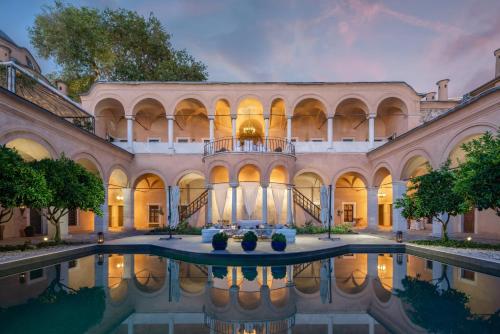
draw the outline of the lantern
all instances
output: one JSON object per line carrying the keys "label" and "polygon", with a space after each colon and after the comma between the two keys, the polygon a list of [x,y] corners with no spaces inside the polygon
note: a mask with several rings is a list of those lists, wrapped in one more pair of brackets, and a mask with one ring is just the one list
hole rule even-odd
{"label": "lantern", "polygon": [[398,243],[402,243],[403,241],[403,232],[401,231],[397,231],[396,236],[396,240]]}
{"label": "lantern", "polygon": [[104,262],[104,255],[102,254],[98,254],[97,259],[97,264],[100,266],[102,266]]}
{"label": "lantern", "polygon": [[97,243],[99,244],[103,244],[104,242],[104,236],[103,232],[98,232],[97,239]]}

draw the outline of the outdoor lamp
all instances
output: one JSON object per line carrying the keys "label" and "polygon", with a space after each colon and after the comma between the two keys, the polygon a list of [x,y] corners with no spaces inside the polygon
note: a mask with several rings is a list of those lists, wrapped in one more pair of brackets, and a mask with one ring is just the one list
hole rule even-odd
{"label": "outdoor lamp", "polygon": [[398,265],[402,265],[403,263],[403,258],[402,254],[398,253],[396,256],[396,261]]}
{"label": "outdoor lamp", "polygon": [[19,276],[19,283],[22,284],[26,283],[26,273],[21,273]]}
{"label": "outdoor lamp", "polygon": [[98,232],[97,239],[97,243],[99,244],[103,244],[104,242],[104,236],[103,232]]}
{"label": "outdoor lamp", "polygon": [[99,266],[102,266],[104,262],[104,255],[102,254],[98,254],[98,258],[97,263]]}
{"label": "outdoor lamp", "polygon": [[397,231],[396,236],[396,240],[398,243],[402,243],[403,241],[403,232],[401,231]]}

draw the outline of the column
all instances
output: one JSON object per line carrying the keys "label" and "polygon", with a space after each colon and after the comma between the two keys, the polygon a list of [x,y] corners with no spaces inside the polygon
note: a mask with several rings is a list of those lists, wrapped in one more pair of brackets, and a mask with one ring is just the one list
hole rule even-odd
{"label": "column", "polygon": [[134,255],[132,254],[126,254],[122,256],[124,257],[123,275],[123,278],[126,279],[130,279],[133,277],[134,271]]}
{"label": "column", "polygon": [[168,147],[171,149],[175,148],[174,147],[174,116],[167,116],[168,124]]}
{"label": "column", "polygon": [[368,274],[370,277],[370,278],[374,279],[378,278],[378,253],[368,253]]}
{"label": "column", "polygon": [[286,266],[287,270],[287,285],[292,285],[293,283],[293,265],[288,265]]}
{"label": "column", "polygon": [[166,200],[164,213],[165,215],[164,219],[165,221],[165,226],[170,226],[169,214],[170,206],[170,193],[168,189],[169,189],[167,185],[165,185]]}
{"label": "column", "polygon": [[94,256],[95,266],[95,272],[94,283],[96,287],[102,287],[106,289],[108,286],[108,274],[109,266],[108,255],[106,254],[98,254]]}
{"label": "column", "polygon": [[122,191],[123,195],[124,209],[123,226],[125,230],[133,230],[134,228],[134,189],[130,188],[123,188]]}
{"label": "column", "polygon": [[235,266],[233,266],[232,269],[231,282],[233,287],[236,286],[237,286],[237,267]]}
{"label": "column", "polygon": [[268,210],[267,195],[268,185],[264,184],[265,185],[261,185],[262,191],[262,220],[263,224],[267,224],[268,220]]}
{"label": "column", "polygon": [[70,282],[69,281],[69,263],[67,262],[63,262],[58,266],[60,266],[59,271],[60,269],[60,273],[59,282],[61,283],[65,286],[69,286]]}
{"label": "column", "polygon": [[127,144],[129,148],[132,148],[133,146],[133,130],[134,120],[134,116],[126,116],[127,124]]}
{"label": "column", "polygon": [[232,128],[232,132],[233,146],[233,150],[235,150],[235,152],[237,148],[236,127],[236,117],[231,116]]}
{"label": "column", "polygon": [[407,255],[405,254],[393,254],[393,291],[397,290],[395,289],[403,290],[402,280],[406,277],[407,271]]}
{"label": "column", "polygon": [[329,117],[327,120],[327,130],[328,146],[329,148],[333,148],[333,117]]}
{"label": "column", "polygon": [[215,118],[211,117],[209,119],[209,139],[211,143],[214,139],[214,119]]}
{"label": "column", "polygon": [[104,203],[101,205],[102,217],[101,217],[96,214],[94,216],[94,232],[100,232],[107,233],[108,231],[108,223],[109,225],[108,218],[108,190],[106,186],[105,190],[104,195]]}
{"label": "column", "polygon": [[211,184],[208,184],[207,187],[207,200],[206,219],[206,224],[212,224],[212,209],[213,205],[212,202],[213,188]]}
{"label": "column", "polygon": [[287,216],[286,223],[288,226],[292,226],[293,224],[293,210],[292,191],[292,187],[293,186],[289,185],[287,187]]}
{"label": "column", "polygon": [[8,66],[7,69],[7,89],[12,92],[15,93],[16,91],[16,68],[13,66]]}
{"label": "column", "polygon": [[263,266],[262,269],[262,274],[263,286],[267,286],[268,268],[267,266]]}
{"label": "column", "polygon": [[368,116],[369,124],[369,141],[370,147],[373,147],[374,143],[375,133],[375,122],[374,124],[376,114],[371,114]]}
{"label": "column", "polygon": [[[403,231],[403,233],[407,232],[407,220],[401,215],[402,209],[398,209],[393,205],[393,232]],[[403,194],[405,194],[407,190],[405,181],[393,181],[392,185],[393,189],[393,204],[398,198],[402,198]]]}
{"label": "column", "polygon": [[[436,261],[432,261],[432,281],[437,287],[440,291],[447,290],[453,286],[453,267]],[[456,270],[460,271],[464,269],[457,268]]]}
{"label": "column", "polygon": [[230,185],[232,189],[231,214],[231,223],[233,224],[237,224],[237,193],[238,183],[231,183]]}
{"label": "column", "polygon": [[291,142],[292,136],[292,117],[288,117],[287,120],[287,141],[290,142]]}
{"label": "column", "polygon": [[266,140],[269,136],[269,127],[270,123],[269,118],[264,118],[265,127],[264,130],[265,131],[264,133]]}
{"label": "column", "polygon": [[367,189],[368,213],[368,228],[374,230],[378,229],[378,187],[370,187]]}

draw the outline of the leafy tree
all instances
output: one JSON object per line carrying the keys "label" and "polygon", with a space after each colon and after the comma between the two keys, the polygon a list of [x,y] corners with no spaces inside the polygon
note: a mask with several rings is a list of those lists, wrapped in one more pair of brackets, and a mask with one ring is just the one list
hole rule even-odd
{"label": "leafy tree", "polygon": [[480,210],[487,209],[494,209],[500,217],[500,129],[495,136],[488,132],[481,137],[471,141],[462,145],[462,148],[465,152],[465,161],[458,166],[457,173],[457,181],[454,188],[456,192],[462,194],[470,204]]}
{"label": "leafy tree", "polygon": [[411,179],[412,184],[408,189],[409,192],[395,202],[395,206],[402,209],[402,213],[405,218],[409,218],[418,219],[428,217],[436,220],[442,224],[442,240],[448,240],[447,228],[451,216],[465,213],[469,210],[469,206],[462,195],[458,193],[453,189],[456,182],[456,173],[449,168],[450,162],[448,161],[437,170],[429,169],[428,173]]}
{"label": "leafy tree", "polygon": [[57,76],[68,83],[70,95],[74,96],[89,89],[96,80],[131,81],[198,81],[207,79],[206,66],[189,55],[186,50],[177,50],[173,48],[170,41],[171,37],[155,16],[143,17],[133,11],[122,9],[108,9],[102,10],[86,7],[80,7],[64,4],[59,0],[52,5],[43,7],[42,13],[35,18],[34,24],[29,30],[31,42],[40,56],[46,59],[53,58],[62,69]]}
{"label": "leafy tree", "polygon": [[[46,206],[50,197],[50,193],[43,175],[28,165],[16,151],[5,146],[0,146],[0,225],[6,223],[13,217],[13,209],[20,206],[37,207]],[[0,226],[0,240],[3,236],[3,228]]]}
{"label": "leafy tree", "polygon": [[67,214],[70,209],[80,209],[86,211],[92,211],[98,215],[102,215],[100,206],[104,201],[104,187],[101,179],[78,164],[62,155],[59,159],[55,160],[51,159],[45,159],[33,162],[34,168],[43,174],[48,186],[52,193],[45,210],[41,210],[41,214],[45,216],[51,224],[55,226],[56,230],[54,238],[55,241],[60,241],[60,226],[61,218]]}

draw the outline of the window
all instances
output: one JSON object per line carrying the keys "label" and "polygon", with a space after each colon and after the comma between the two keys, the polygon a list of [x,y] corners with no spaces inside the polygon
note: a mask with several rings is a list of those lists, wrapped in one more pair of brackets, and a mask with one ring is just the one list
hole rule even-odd
{"label": "window", "polygon": [[160,205],[154,204],[153,205],[149,205],[149,225],[152,226],[158,226],[160,222],[160,212],[161,208]]}
{"label": "window", "polygon": [[151,143],[157,143],[161,142],[161,139],[159,138],[148,138],[148,142]]}
{"label": "window", "polygon": [[177,139],[177,143],[188,143],[190,142],[190,138],[188,137],[178,137]]}
{"label": "window", "polygon": [[354,137],[342,137],[341,140],[343,142],[354,142]]}
{"label": "window", "polygon": [[77,210],[75,209],[70,209],[68,212],[68,225],[71,226],[77,226]]}
{"label": "window", "polygon": [[433,261],[429,260],[426,260],[426,269],[431,270],[433,269]]}
{"label": "window", "polygon": [[465,280],[471,281],[475,281],[475,272],[469,270],[463,269],[461,269],[461,278]]}

